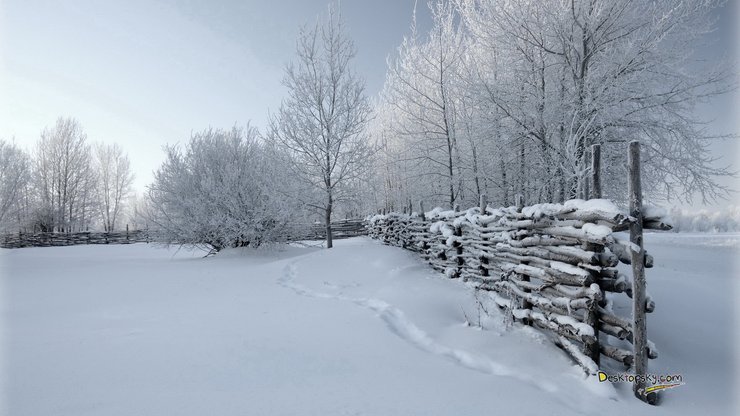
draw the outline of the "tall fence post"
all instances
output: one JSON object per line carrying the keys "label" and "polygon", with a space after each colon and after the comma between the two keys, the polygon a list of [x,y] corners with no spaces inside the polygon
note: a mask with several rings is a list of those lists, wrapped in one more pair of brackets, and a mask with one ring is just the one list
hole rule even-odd
{"label": "tall fence post", "polygon": [[633,275],[632,284],[633,306],[632,304],[633,320],[632,324],[634,355],[635,382],[633,386],[633,390],[636,397],[651,404],[655,404],[656,398],[654,392],[649,395],[645,393],[646,383],[643,376],[647,373],[648,360],[647,347],[645,276],[644,264],[645,254],[643,247],[643,223],[642,200],[640,169],[640,143],[632,140],[629,144],[628,164],[629,172],[629,190],[630,216],[636,220],[630,224],[630,240],[632,244],[631,255],[631,262]]}
{"label": "tall fence post", "polygon": [[599,144],[593,144],[591,150],[591,189],[591,197],[595,199],[599,199],[602,197],[601,184],[601,153]]}
{"label": "tall fence post", "polygon": [[[598,306],[606,306],[606,294],[603,288],[600,292],[600,298],[598,301],[594,300],[587,310],[585,318],[585,322],[594,328],[594,332],[596,335],[594,342],[584,342],[584,353],[590,357],[599,366],[601,353],[598,335],[600,329],[599,320],[599,311]],[[600,199],[602,195],[601,190],[601,153],[599,144],[591,145],[590,158],[590,190],[588,186],[589,180],[585,181],[586,185],[586,199]],[[588,251],[592,251],[598,253],[603,252],[603,246],[601,246],[589,243],[585,243],[583,248]],[[600,275],[598,273],[594,275],[595,283],[602,287]]]}

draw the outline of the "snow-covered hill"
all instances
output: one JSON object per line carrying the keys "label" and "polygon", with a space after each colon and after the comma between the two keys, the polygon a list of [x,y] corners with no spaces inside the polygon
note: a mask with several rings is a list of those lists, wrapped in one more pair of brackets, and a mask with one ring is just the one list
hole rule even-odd
{"label": "snow-covered hill", "polygon": [[732,414],[736,369],[738,275],[732,259],[738,257],[739,234],[710,235],[647,234],[646,247],[655,258],[656,267],[648,270],[648,288],[658,307],[648,318],[649,337],[657,344],[661,357],[650,362],[652,372],[683,375],[685,384],[664,393],[662,406],[651,407],[632,398],[629,384],[612,386],[584,376],[565,354],[534,330],[516,325],[507,329],[502,314],[491,307],[487,317],[471,287],[433,272],[413,254],[363,238],[341,240],[333,250],[286,246],[275,250],[231,250],[205,259],[202,252],[159,248],[144,244],[0,250],[2,301],[0,308],[2,347],[2,415],[472,415],[511,414],[523,415]]}

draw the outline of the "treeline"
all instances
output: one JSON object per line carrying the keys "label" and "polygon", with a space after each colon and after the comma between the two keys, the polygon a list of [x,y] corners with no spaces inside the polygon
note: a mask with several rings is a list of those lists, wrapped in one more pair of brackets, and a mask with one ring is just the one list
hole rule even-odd
{"label": "treeline", "polygon": [[68,232],[94,230],[114,231],[119,227],[126,203],[131,193],[131,185],[134,177],[127,154],[116,144],[89,143],[87,136],[79,122],[72,118],[59,118],[54,125],[43,130],[34,149],[29,153],[11,142],[0,139],[0,229],[4,232]]}
{"label": "treeline", "polygon": [[722,5],[722,1],[700,0],[687,2],[614,0],[495,1],[456,0],[430,2],[434,25],[426,34],[417,30],[415,24],[391,61],[385,86],[377,106],[372,133],[383,149],[376,169],[379,206],[396,211],[411,201],[426,200],[433,206],[473,206],[483,193],[497,206],[511,206],[515,194],[523,194],[527,203],[557,202],[582,196],[585,192],[590,145],[601,144],[604,173],[603,193],[606,197],[621,201],[626,193],[625,143],[637,139],[643,144],[644,186],[651,199],[687,199],[694,193],[707,200],[727,195],[726,190],[715,182],[716,175],[728,175],[729,170],[717,168],[706,147],[716,138],[696,114],[696,105],[735,87],[735,70],[728,61],[703,61],[699,51],[713,42],[707,34],[715,28],[711,10]]}
{"label": "treeline", "polygon": [[[434,25],[424,34],[414,24],[389,64],[386,82],[377,102],[371,103],[351,63],[356,51],[337,9],[330,6],[328,15],[300,31],[294,60],[286,68],[282,82],[288,93],[262,133],[253,128],[207,129],[194,134],[186,144],[165,147],[166,157],[135,213],[169,243],[206,244],[216,249],[286,240],[290,223],[324,222],[330,248],[332,217],[356,217],[380,210],[399,211],[422,200],[428,206],[474,206],[484,193],[494,206],[511,206],[517,193],[528,203],[557,202],[588,195],[589,148],[598,143],[602,152],[602,196],[621,202],[627,194],[625,143],[638,139],[642,144],[643,188],[652,201],[698,195],[708,201],[728,193],[714,179],[730,171],[716,167],[706,148],[713,138],[695,116],[695,107],[710,97],[733,89],[735,68],[723,62],[702,63],[696,54],[706,33],[713,28],[711,13],[722,1],[700,0],[690,2],[613,0],[523,1],[439,0],[430,3]],[[118,146],[90,145],[77,121],[61,118],[53,128],[44,130],[34,152],[30,156],[12,144],[1,143],[0,225],[11,230],[72,231],[97,227],[107,231],[117,229],[131,182],[128,159]]]}

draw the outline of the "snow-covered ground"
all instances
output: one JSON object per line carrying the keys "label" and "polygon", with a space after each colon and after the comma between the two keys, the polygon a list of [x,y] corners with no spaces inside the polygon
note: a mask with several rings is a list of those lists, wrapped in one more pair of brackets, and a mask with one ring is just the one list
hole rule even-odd
{"label": "snow-covered ground", "polygon": [[[364,238],[337,241],[333,250],[286,246],[277,251],[233,250],[202,259],[202,252],[159,248],[147,244],[0,250],[2,375],[0,382],[1,415],[462,415],[620,415],[624,414],[717,415],[737,414],[733,397],[737,391],[738,275],[732,261],[738,257],[740,234],[706,235],[649,234],[645,242],[657,265],[648,271],[648,289],[658,306],[649,317],[649,337],[657,344],[661,356],[650,363],[653,373],[683,374],[685,385],[665,392],[662,406],[652,407],[633,399],[629,385],[610,385],[585,376],[565,354],[534,330],[516,325],[507,329],[498,310],[480,318],[474,292],[462,282],[449,280],[427,268],[414,254]],[[465,315],[474,326],[465,326]]]}

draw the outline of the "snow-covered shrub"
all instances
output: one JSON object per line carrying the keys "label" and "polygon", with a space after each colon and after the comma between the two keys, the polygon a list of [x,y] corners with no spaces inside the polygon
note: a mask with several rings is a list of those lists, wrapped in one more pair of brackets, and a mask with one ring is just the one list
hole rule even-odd
{"label": "snow-covered shrub", "polygon": [[247,246],[258,246],[264,243],[285,240],[284,230],[290,211],[287,202],[288,198],[282,196],[281,184],[287,180],[280,163],[273,157],[272,149],[259,140],[259,134],[256,129],[249,127],[243,129],[235,127],[228,131],[211,129],[195,134],[183,149],[177,146],[166,146],[166,160],[156,173],[154,182],[148,189],[148,216],[162,242],[180,244],[207,244],[218,250],[228,247]]}
{"label": "snow-covered shrub", "polygon": [[740,231],[740,207],[736,206],[732,206],[722,209],[710,210],[706,209],[696,210],[691,210],[679,208],[673,208],[670,212],[671,222],[674,227],[674,231],[681,232],[725,232]]}

